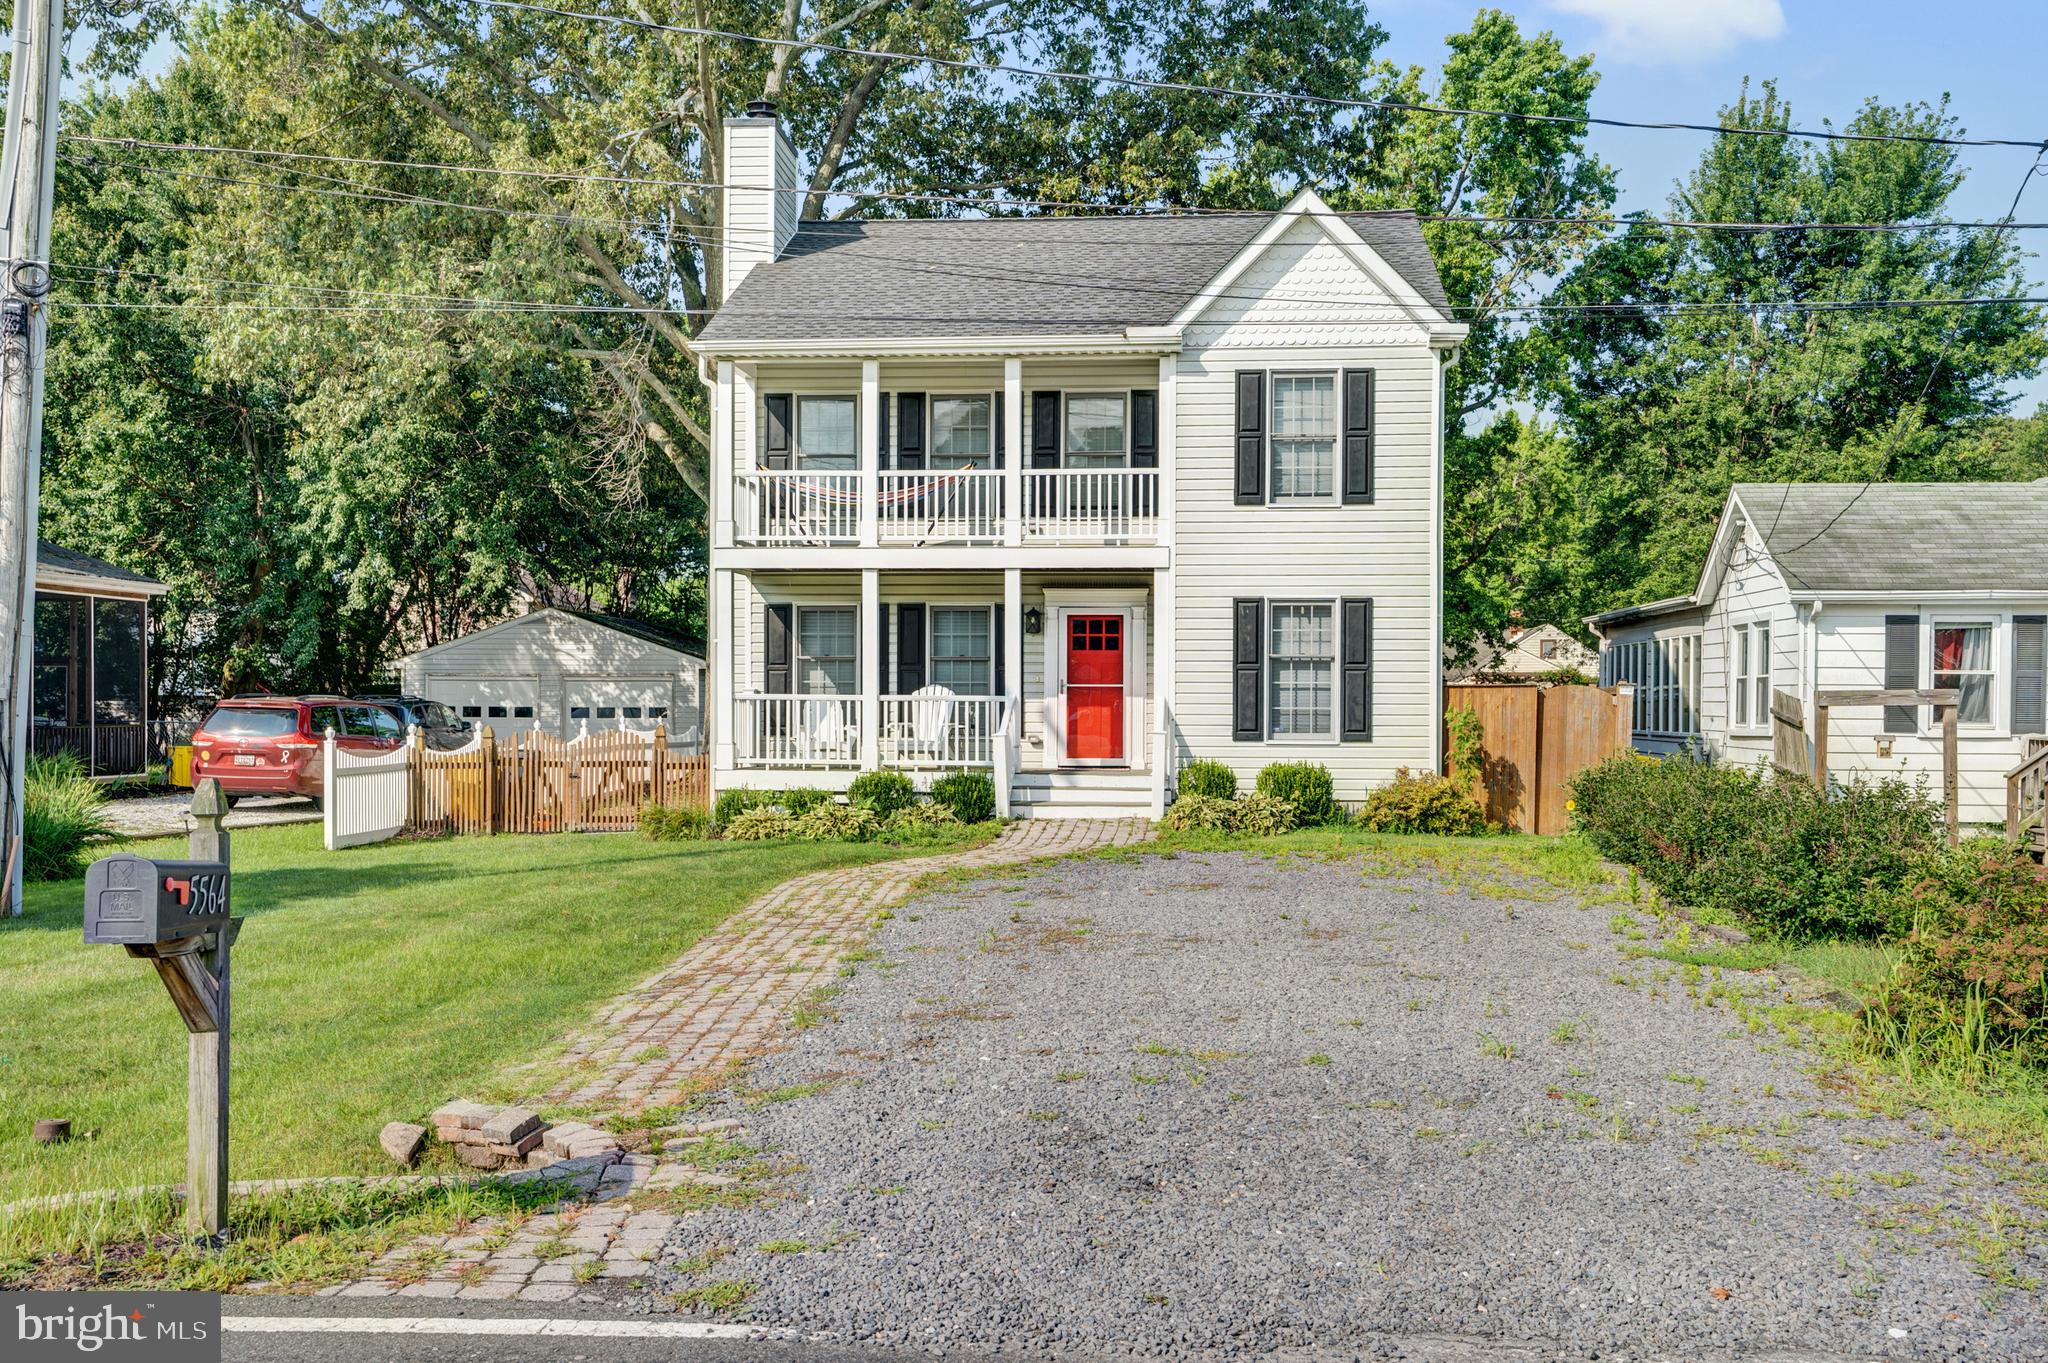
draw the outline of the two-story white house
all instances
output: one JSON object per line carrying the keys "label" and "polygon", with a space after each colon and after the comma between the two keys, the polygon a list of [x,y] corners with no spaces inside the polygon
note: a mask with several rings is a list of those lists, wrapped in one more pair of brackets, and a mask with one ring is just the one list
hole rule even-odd
{"label": "two-story white house", "polygon": [[1275,214],[800,222],[798,161],[769,104],[725,123],[724,306],[695,340],[712,404],[710,543],[711,746],[714,787],[843,786],[862,769],[992,769],[1001,807],[1016,814],[1155,814],[1169,801],[1177,768],[1198,756],[1228,763],[1246,784],[1269,761],[1311,758],[1332,770],[1340,799],[1358,801],[1401,768],[1435,769],[1440,742],[1442,370],[1463,335],[1412,215],[1336,213],[1306,190]]}

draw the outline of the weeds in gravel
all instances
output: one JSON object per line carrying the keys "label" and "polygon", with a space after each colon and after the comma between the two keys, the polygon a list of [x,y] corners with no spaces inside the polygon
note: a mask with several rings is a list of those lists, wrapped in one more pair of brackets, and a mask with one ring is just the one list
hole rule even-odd
{"label": "weeds in gravel", "polygon": [[1479,1036],[1479,1046],[1481,1053],[1489,1058],[1511,1061],[1516,1053],[1516,1046],[1490,1033],[1481,1032]]}
{"label": "weeds in gravel", "polygon": [[673,1261],[672,1267],[678,1272],[692,1275],[705,1272],[732,1253],[732,1247],[726,1244],[716,1243],[707,1246],[697,1254]]}
{"label": "weeds in gravel", "polygon": [[702,1311],[718,1314],[729,1313],[744,1305],[758,1289],[758,1284],[752,1280],[733,1279],[683,1289],[672,1294],[672,1300],[677,1308],[684,1311]]}
{"label": "weeds in gravel", "polygon": [[807,1241],[795,1239],[777,1239],[757,1244],[758,1252],[774,1255],[810,1253],[814,1247]]}
{"label": "weeds in gravel", "polygon": [[1550,1039],[1555,1044],[1566,1045],[1589,1040],[1589,1026],[1583,1019],[1574,1018],[1561,1021],[1551,1030]]}

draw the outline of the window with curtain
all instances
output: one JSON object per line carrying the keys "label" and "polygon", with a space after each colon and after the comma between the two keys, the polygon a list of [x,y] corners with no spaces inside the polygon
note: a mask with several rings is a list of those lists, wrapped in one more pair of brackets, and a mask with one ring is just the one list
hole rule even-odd
{"label": "window with curtain", "polygon": [[991,692],[992,667],[990,613],[986,607],[964,608],[934,608],[930,611],[930,681],[964,695],[985,695]]}
{"label": "window with curtain", "polygon": [[1936,623],[1932,633],[1932,686],[1937,689],[1954,689],[1958,691],[1958,723],[1988,725],[1991,721],[1993,678],[1993,626],[1988,623]]}
{"label": "window with curtain", "polygon": [[1335,495],[1337,424],[1335,379],[1333,375],[1280,375],[1272,378],[1271,495],[1274,501],[1333,499]]}
{"label": "window with curtain", "polygon": [[1065,465],[1072,468],[1103,468],[1124,466],[1127,459],[1127,437],[1125,395],[1121,393],[1071,394],[1065,400]]}
{"label": "window with curtain", "polygon": [[1334,736],[1334,683],[1336,660],[1335,606],[1329,602],[1275,602],[1269,609],[1268,671],[1269,687],[1267,724],[1269,737],[1329,738]]}
{"label": "window with curtain", "polygon": [[859,693],[857,657],[857,610],[848,608],[803,608],[798,611],[797,668],[799,693],[809,695],[850,695]]}
{"label": "window with curtain", "polygon": [[992,464],[993,403],[989,395],[934,397],[931,401],[931,466],[936,469],[958,469],[969,464],[984,470]]}
{"label": "window with curtain", "polygon": [[799,467],[820,470],[852,470],[858,467],[858,441],[855,398],[848,396],[801,396],[796,399],[795,436]]}

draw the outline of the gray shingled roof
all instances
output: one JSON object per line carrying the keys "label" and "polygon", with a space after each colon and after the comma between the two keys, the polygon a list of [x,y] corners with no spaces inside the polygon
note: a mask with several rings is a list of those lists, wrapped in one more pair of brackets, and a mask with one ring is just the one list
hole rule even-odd
{"label": "gray shingled roof", "polygon": [[1899,592],[2006,591],[2048,592],[2048,482],[2023,483],[1920,483],[1862,484],[1737,484],[1733,492],[1757,527],[1794,590]]}
{"label": "gray shingled roof", "polygon": [[[1129,326],[1164,325],[1272,219],[1270,214],[805,221],[777,261],[754,268],[700,335],[704,342],[1116,334]],[[1434,263],[1412,213],[1341,215],[1424,299],[1448,314],[1449,305]]]}
{"label": "gray shingled roof", "polygon": [[163,583],[89,554],[59,546],[45,539],[37,539],[37,566],[55,571],[114,579],[151,587],[163,587]]}

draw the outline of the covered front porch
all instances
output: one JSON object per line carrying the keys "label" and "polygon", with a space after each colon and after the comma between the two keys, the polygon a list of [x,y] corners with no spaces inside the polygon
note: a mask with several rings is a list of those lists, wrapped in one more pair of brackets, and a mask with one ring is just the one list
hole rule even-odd
{"label": "covered front porch", "polygon": [[948,572],[862,568],[853,571],[735,571],[714,582],[714,609],[729,620],[715,666],[714,787],[843,789],[862,770],[899,769],[919,779],[962,768],[987,769],[995,780],[999,813],[1009,814],[1154,814],[1164,807],[1166,732],[1171,656],[1160,645],[1158,572],[1066,571],[1015,568]]}

